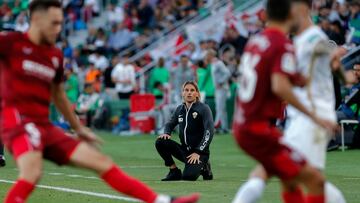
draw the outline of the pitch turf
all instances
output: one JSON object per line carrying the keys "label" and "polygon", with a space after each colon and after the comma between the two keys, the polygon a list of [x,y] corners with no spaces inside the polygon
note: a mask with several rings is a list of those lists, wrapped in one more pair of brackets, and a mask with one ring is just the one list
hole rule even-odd
{"label": "pitch turf", "polygon": [[[212,181],[205,181],[201,180],[194,182],[163,182],[159,181],[167,172],[154,147],[155,136],[150,136],[120,137],[108,135],[107,133],[100,133],[106,142],[102,150],[107,154],[111,155],[115,161],[128,173],[140,179],[151,186],[158,192],[176,195],[181,195],[193,192],[200,192],[202,195],[201,203],[222,203],[230,202],[234,195],[239,185],[243,183],[246,178],[248,173],[255,163],[242,153],[233,142],[232,137],[227,135],[215,136],[211,148],[211,160],[215,179]],[[348,202],[353,203],[360,202],[360,150],[352,150],[343,153],[339,151],[328,153],[327,172],[328,179],[340,188],[343,192]],[[59,168],[52,163],[46,162],[44,166],[44,176],[39,184],[49,186],[73,189],[115,195],[119,195],[114,192],[100,180],[95,178],[95,174],[89,172],[68,167]],[[83,194],[76,194],[57,191],[50,189],[38,188],[28,202],[37,203],[66,203],[74,202],[78,203],[93,202],[101,203],[110,202],[128,202],[121,200],[116,200],[98,197],[94,197]],[[261,202],[280,202],[278,181],[272,178],[272,181],[268,184],[264,198]],[[14,163],[11,158],[7,155],[8,165],[4,168],[0,168],[0,180],[15,180],[17,175]],[[0,196],[2,200],[4,196],[11,185],[7,183],[0,182]],[[182,163],[178,165],[182,168]]]}

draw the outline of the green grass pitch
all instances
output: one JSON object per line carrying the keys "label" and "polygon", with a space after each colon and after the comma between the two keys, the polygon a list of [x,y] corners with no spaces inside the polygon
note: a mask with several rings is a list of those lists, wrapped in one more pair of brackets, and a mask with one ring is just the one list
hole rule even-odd
{"label": "green grass pitch", "polygon": [[[111,156],[116,163],[123,167],[123,170],[145,182],[158,192],[174,195],[181,195],[193,192],[200,192],[202,196],[200,203],[223,203],[230,202],[238,188],[246,179],[255,162],[242,153],[235,144],[232,137],[228,135],[215,136],[211,146],[211,159],[214,176],[214,181],[204,181],[201,179],[195,182],[163,182],[159,181],[168,171],[163,164],[154,147],[155,136],[143,135],[145,136],[123,137],[112,136],[105,133],[99,133],[106,142],[102,149],[102,151]],[[360,202],[360,150],[353,150],[344,152],[338,151],[328,153],[327,168],[326,174],[328,179],[340,188],[346,197],[347,202],[352,203]],[[113,191],[91,172],[67,167],[58,167],[52,163],[46,162],[44,166],[44,172],[42,180],[39,184],[49,186],[66,188],[112,195],[117,195],[124,196]],[[127,202],[127,201],[96,197],[83,194],[67,193],[38,187],[31,197],[28,202],[33,203],[69,203],[73,202],[80,203],[95,202],[99,203],[112,202]],[[265,194],[261,202],[266,203],[280,202],[280,197],[278,180],[273,178],[267,186]],[[0,168],[0,180],[16,180],[17,174],[14,163],[10,156],[6,156],[8,165],[4,168]],[[0,182],[0,198],[3,199],[11,184]],[[180,168],[184,166],[179,163]]]}

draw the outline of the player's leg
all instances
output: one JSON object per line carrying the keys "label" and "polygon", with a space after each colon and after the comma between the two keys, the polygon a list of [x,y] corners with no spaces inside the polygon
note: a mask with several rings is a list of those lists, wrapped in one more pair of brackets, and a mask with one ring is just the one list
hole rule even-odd
{"label": "player's leg", "polygon": [[[289,126],[285,131],[285,135],[283,140],[287,145],[296,150],[302,153],[306,158],[310,165],[316,168],[321,172],[325,169],[326,151],[329,140],[328,132],[314,123],[312,120],[307,117],[300,114],[295,116]],[[331,203],[339,202],[344,203],[345,200],[340,190],[330,183],[326,182],[325,185],[325,196],[326,202]]]}
{"label": "player's leg", "polygon": [[227,114],[226,105],[228,91],[226,90],[221,89],[220,92],[220,97],[217,101],[221,102],[219,104],[220,116],[221,128],[223,132],[224,133],[228,133],[228,127],[229,129],[228,122],[228,118]]}
{"label": "player's leg", "polygon": [[170,197],[163,195],[159,195],[143,183],[132,177],[123,172],[111,159],[85,143],[80,143],[73,152],[70,158],[70,162],[76,166],[89,169],[94,171],[107,183],[114,189],[120,192],[148,203],[154,203],[161,202],[168,203],[172,202],[187,203],[196,202],[199,196],[190,196],[183,199],[179,198],[178,200],[171,201]]}
{"label": "player's leg", "polygon": [[162,158],[164,160],[165,166],[169,167],[169,172],[165,178],[161,180],[163,181],[167,181],[180,180],[182,179],[182,174],[180,169],[178,169],[173,159],[173,157],[174,157],[183,162],[185,162],[185,156],[180,144],[170,139],[164,140],[166,139],[157,139],[155,143],[155,146],[159,154]]}
{"label": "player's leg", "polygon": [[41,176],[42,168],[42,155],[41,151],[32,150],[31,144],[29,140],[27,134],[22,136],[18,137],[13,141],[12,147],[12,151],[16,161],[19,171],[19,176],[16,182],[9,191],[5,199],[4,203],[10,203],[25,202],[26,200],[34,189],[36,183],[40,180]]}
{"label": "player's leg", "polygon": [[289,181],[283,181],[284,186],[288,188],[287,190],[293,191],[297,189],[299,187],[294,187],[295,183],[302,183],[307,189],[308,193],[306,197],[306,202],[309,203],[324,203],[325,201],[324,191],[325,179],[323,175],[319,171],[308,164],[307,164],[303,167],[302,167],[298,175],[293,179]]}
{"label": "player's leg", "polygon": [[304,195],[300,185],[297,181],[293,180],[289,180],[291,181],[283,181],[282,184],[282,198],[284,203],[304,203],[305,201],[305,195]]}
{"label": "player's leg", "polygon": [[325,195],[326,203],[346,203],[346,201],[342,193],[336,186],[331,183],[327,181],[325,184]]}
{"label": "player's leg", "polygon": [[253,170],[250,175],[249,179],[240,187],[232,203],[254,203],[259,201],[263,194],[265,189],[266,183],[269,177],[268,176],[265,170],[261,165],[257,165]]}

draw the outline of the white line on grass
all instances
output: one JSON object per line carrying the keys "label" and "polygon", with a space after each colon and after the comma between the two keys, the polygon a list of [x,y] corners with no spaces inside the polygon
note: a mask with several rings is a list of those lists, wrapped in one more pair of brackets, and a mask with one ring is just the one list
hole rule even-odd
{"label": "white line on grass", "polygon": [[[100,197],[102,198],[113,199],[122,200],[130,202],[140,202],[139,200],[132,198],[125,197],[121,196],[107,194],[92,192],[79,190],[67,188],[60,187],[56,187],[43,185],[38,185],[35,187],[46,189],[55,190],[70,193],[82,194],[90,196]],[[16,183],[13,181],[0,179],[0,182],[14,184],[12,183]]]}
{"label": "white line on grass", "polygon": [[360,177],[353,177],[351,178],[342,178],[345,180],[360,180]]}

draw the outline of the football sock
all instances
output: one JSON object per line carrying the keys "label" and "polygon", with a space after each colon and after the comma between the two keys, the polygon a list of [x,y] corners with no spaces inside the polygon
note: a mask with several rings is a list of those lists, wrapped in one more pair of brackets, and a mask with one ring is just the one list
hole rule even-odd
{"label": "football sock", "polygon": [[265,182],[263,179],[256,177],[252,177],[254,178],[250,178],[246,183],[241,186],[236,195],[232,203],[253,203],[258,201],[261,197],[265,188]]}
{"label": "football sock", "polygon": [[112,167],[100,177],[106,182],[113,188],[119,192],[123,193],[130,196],[141,200],[147,203],[153,203],[157,197],[157,194],[153,191],[147,186],[134,178],[131,177],[126,174],[120,169],[116,166],[115,165]]}
{"label": "football sock", "polygon": [[346,203],[346,201],[342,193],[336,186],[329,182],[326,182],[325,185],[325,198],[327,203]]}
{"label": "football sock", "polygon": [[5,199],[4,203],[24,203],[30,194],[34,189],[35,185],[25,180],[21,179],[15,183],[9,191]]}
{"label": "football sock", "polygon": [[297,188],[293,191],[287,191],[282,193],[282,197],[285,203],[304,203],[305,201],[303,193],[301,189],[301,188],[297,187],[299,188]]}
{"label": "football sock", "polygon": [[325,197],[322,193],[321,195],[308,195],[306,198],[306,203],[325,203]]}

